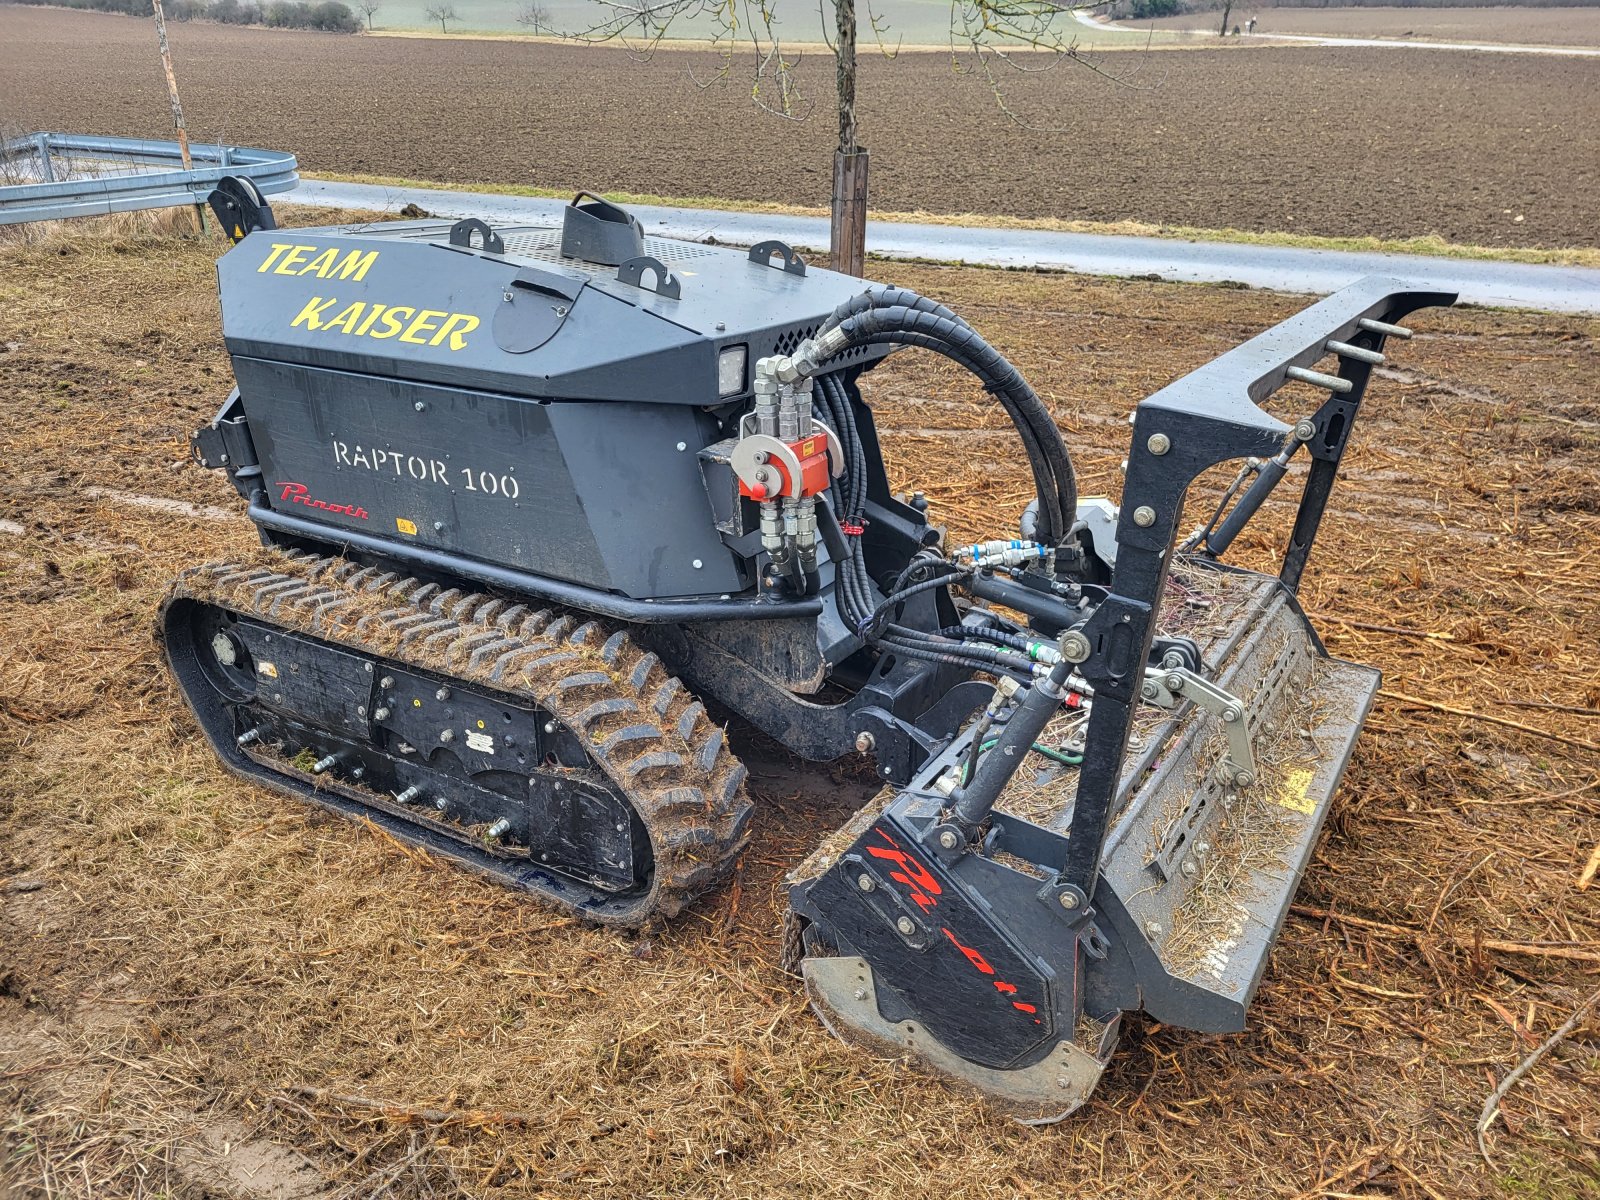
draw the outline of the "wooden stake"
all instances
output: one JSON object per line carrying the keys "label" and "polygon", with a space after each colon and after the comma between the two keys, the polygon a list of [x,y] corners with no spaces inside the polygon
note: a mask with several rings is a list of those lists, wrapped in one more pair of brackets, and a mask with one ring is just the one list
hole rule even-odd
{"label": "wooden stake", "polygon": [[[158,39],[158,44],[169,92],[169,99],[180,150],[182,164],[185,171],[193,169],[185,123],[168,40],[162,0],[152,0],[153,13]],[[203,210],[201,204],[194,204],[191,210],[194,233],[199,236],[204,230]]]}
{"label": "wooden stake", "polygon": [[839,140],[834,162],[830,240],[830,251],[834,270],[859,277],[863,275],[867,202],[868,153],[859,143],[856,119],[856,26],[854,0],[836,0],[836,80],[839,122]]}

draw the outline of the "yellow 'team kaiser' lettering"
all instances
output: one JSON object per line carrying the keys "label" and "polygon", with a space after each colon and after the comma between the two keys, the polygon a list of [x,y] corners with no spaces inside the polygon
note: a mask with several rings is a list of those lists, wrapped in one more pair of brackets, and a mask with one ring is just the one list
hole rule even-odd
{"label": "yellow 'team kaiser' lettering", "polygon": [[286,243],[270,243],[270,253],[257,269],[259,273],[271,272],[293,276],[312,275],[324,279],[332,277],[360,282],[380,254],[377,250],[366,251],[348,250],[341,255],[338,248],[325,248],[319,254],[317,246]]}
{"label": "yellow 'team kaiser' lettering", "polygon": [[291,322],[291,328],[303,327],[308,330],[368,337],[381,340],[395,337],[413,344],[434,346],[447,345],[452,352],[465,349],[467,335],[479,327],[480,319],[475,315],[354,301],[335,311],[340,301],[335,297],[312,296]]}

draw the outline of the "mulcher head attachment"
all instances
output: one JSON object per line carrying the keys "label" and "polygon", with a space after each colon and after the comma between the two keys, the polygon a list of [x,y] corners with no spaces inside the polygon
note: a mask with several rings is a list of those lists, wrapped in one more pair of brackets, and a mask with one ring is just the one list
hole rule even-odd
{"label": "mulcher head attachment", "polygon": [[[917,1061],[1028,1121],[1056,1121],[1087,1099],[1115,1046],[1123,1013],[1141,1011],[1173,1026],[1209,1032],[1239,1031],[1379,683],[1377,671],[1329,658],[1293,596],[1357,408],[1385,337],[1406,335],[1393,321],[1416,308],[1454,299],[1371,279],[1328,299],[1145,401],[1138,408],[1109,589],[1087,620],[1077,613],[1056,623],[1063,662],[1007,703],[1000,697],[899,792],[859,814],[793,874],[790,881],[791,935],[813,1007],[843,1039]],[[1287,456],[1304,444],[1313,460],[1281,576],[1226,568],[1208,550],[1207,535],[1242,525],[1285,473],[1260,472],[1228,516],[1177,547],[1177,522],[1189,481],[1229,458]],[[1256,406],[1289,379],[1324,387],[1323,403],[1292,428]],[[1308,369],[1328,352],[1338,355],[1338,376]]]}

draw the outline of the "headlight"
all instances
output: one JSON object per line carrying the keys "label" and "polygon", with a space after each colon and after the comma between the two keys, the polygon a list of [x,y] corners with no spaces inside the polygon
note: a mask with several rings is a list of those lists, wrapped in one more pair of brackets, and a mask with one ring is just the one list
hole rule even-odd
{"label": "headlight", "polygon": [[745,390],[745,376],[747,360],[747,345],[738,345],[725,348],[720,352],[718,363],[718,396],[724,398],[736,395]]}

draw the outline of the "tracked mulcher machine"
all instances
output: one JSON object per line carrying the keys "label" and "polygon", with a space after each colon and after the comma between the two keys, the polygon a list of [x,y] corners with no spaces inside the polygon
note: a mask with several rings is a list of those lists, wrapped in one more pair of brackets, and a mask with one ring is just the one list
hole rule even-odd
{"label": "tracked mulcher machine", "polygon": [[[647,237],[626,211],[581,194],[556,228],[492,228],[476,220],[278,231],[258,198],[236,185],[216,200],[239,242],[219,262],[224,333],[238,385],[193,445],[202,465],[227,471],[267,547],[257,556],[186,571],[163,606],[162,635],[170,665],[210,744],[237,774],[386,830],[592,921],[634,926],[675,913],[730,872],[753,820],[742,768],[713,714],[736,714],[808,761],[868,754],[887,788],[789,877],[787,950],[822,1021],[846,1040],[918,1061],[1028,1119],[1056,1119],[1093,1089],[1129,1011],[1201,1032],[1239,1030],[1378,683],[1376,671],[1329,658],[1295,596],[1370,376],[1408,312],[1455,298],[1368,278],[1307,309],[1137,404],[1120,503],[1079,496],[1068,450],[1050,412],[1018,372],[957,314],[914,293],[816,269],[777,241],[746,251]],[[906,346],[942,355],[970,371],[1010,418],[1038,495],[1021,514],[996,514],[993,540],[951,546],[919,493],[893,494],[861,378]],[[1260,575],[1219,561],[1298,456],[1309,461],[1280,572]],[[1223,462],[1225,471],[1192,533],[1179,528],[1190,484]]]}

